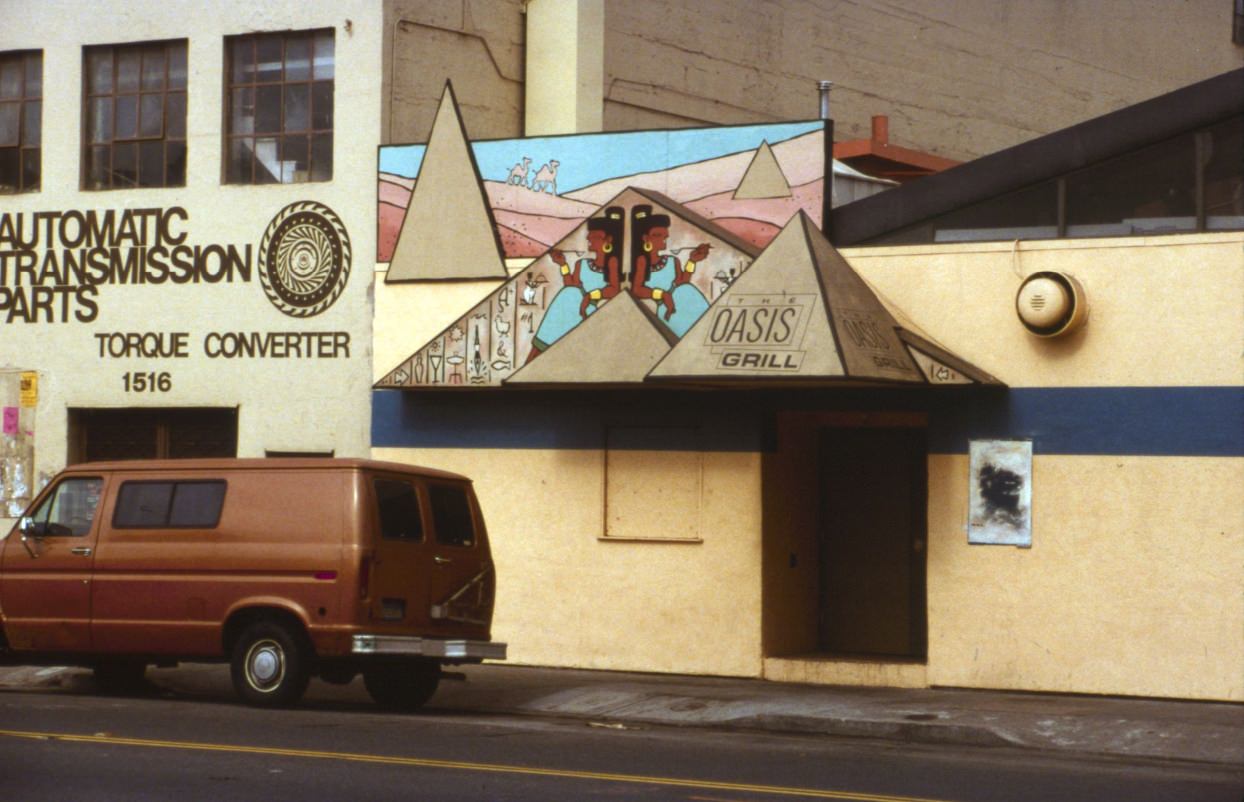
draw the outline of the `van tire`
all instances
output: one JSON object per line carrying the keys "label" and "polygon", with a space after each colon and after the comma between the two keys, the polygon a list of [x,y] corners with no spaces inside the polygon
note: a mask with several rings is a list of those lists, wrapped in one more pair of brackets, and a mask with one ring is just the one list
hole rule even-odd
{"label": "van tire", "polygon": [[378,705],[389,709],[408,712],[418,709],[431,699],[439,684],[441,670],[438,663],[426,660],[378,665],[364,669],[363,674],[364,684],[369,694]]}
{"label": "van tire", "polygon": [[304,694],[310,679],[310,650],[299,633],[291,632],[289,628],[273,621],[259,621],[245,628],[235,644],[231,662],[231,676],[235,691],[242,700],[251,705],[267,707],[287,706],[296,703]]}

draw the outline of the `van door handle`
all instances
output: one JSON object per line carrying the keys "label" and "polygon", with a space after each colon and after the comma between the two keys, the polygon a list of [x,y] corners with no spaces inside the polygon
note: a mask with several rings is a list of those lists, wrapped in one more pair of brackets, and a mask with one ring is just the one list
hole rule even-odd
{"label": "van door handle", "polygon": [[451,563],[453,559],[443,557],[438,555],[433,558],[435,563],[439,565],[443,565]]}
{"label": "van door handle", "polygon": [[70,549],[71,554],[83,556],[90,556],[92,553],[92,549],[89,547],[74,547]]}

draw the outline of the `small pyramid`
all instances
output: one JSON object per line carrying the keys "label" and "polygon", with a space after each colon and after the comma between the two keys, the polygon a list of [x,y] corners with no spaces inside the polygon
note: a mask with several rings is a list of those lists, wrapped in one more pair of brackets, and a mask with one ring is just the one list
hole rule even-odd
{"label": "small pyramid", "polygon": [[628,292],[622,292],[603,304],[583,322],[571,330],[547,350],[506,380],[504,384],[628,384],[641,382],[654,365],[668,352],[672,344],[672,336],[652,318]]}
{"label": "small pyramid", "polygon": [[736,200],[767,199],[791,197],[792,193],[789,183],[785,177],[767,141],[762,141],[737,188],[733,197]]}
{"label": "small pyramid", "polygon": [[388,270],[386,282],[429,280],[504,279],[508,277],[494,219],[466,133],[451,85],[447,82],[432,128],[419,172]]}

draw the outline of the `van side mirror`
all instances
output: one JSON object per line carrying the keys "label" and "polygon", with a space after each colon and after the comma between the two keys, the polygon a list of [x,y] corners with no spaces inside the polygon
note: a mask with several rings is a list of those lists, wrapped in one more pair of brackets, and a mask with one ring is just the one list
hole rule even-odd
{"label": "van side mirror", "polygon": [[46,533],[45,526],[38,523],[31,517],[21,517],[18,527],[21,534],[21,541],[26,551],[32,559],[38,558],[39,554],[35,547],[31,546],[31,539],[37,543]]}

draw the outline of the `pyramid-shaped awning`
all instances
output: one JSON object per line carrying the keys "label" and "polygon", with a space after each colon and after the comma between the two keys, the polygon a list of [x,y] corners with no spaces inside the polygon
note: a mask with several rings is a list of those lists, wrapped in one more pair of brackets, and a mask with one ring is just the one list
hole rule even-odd
{"label": "pyramid-shaped awning", "polygon": [[999,384],[998,380],[900,323],[865,282],[821,234],[803,213],[793,218],[744,274],[740,275],[646,378],[650,382],[764,385],[851,384],[877,385],[968,384]]}
{"label": "pyramid-shaped awning", "polygon": [[386,277],[386,282],[507,278],[502,249],[491,210],[451,85],[446,83]]}

